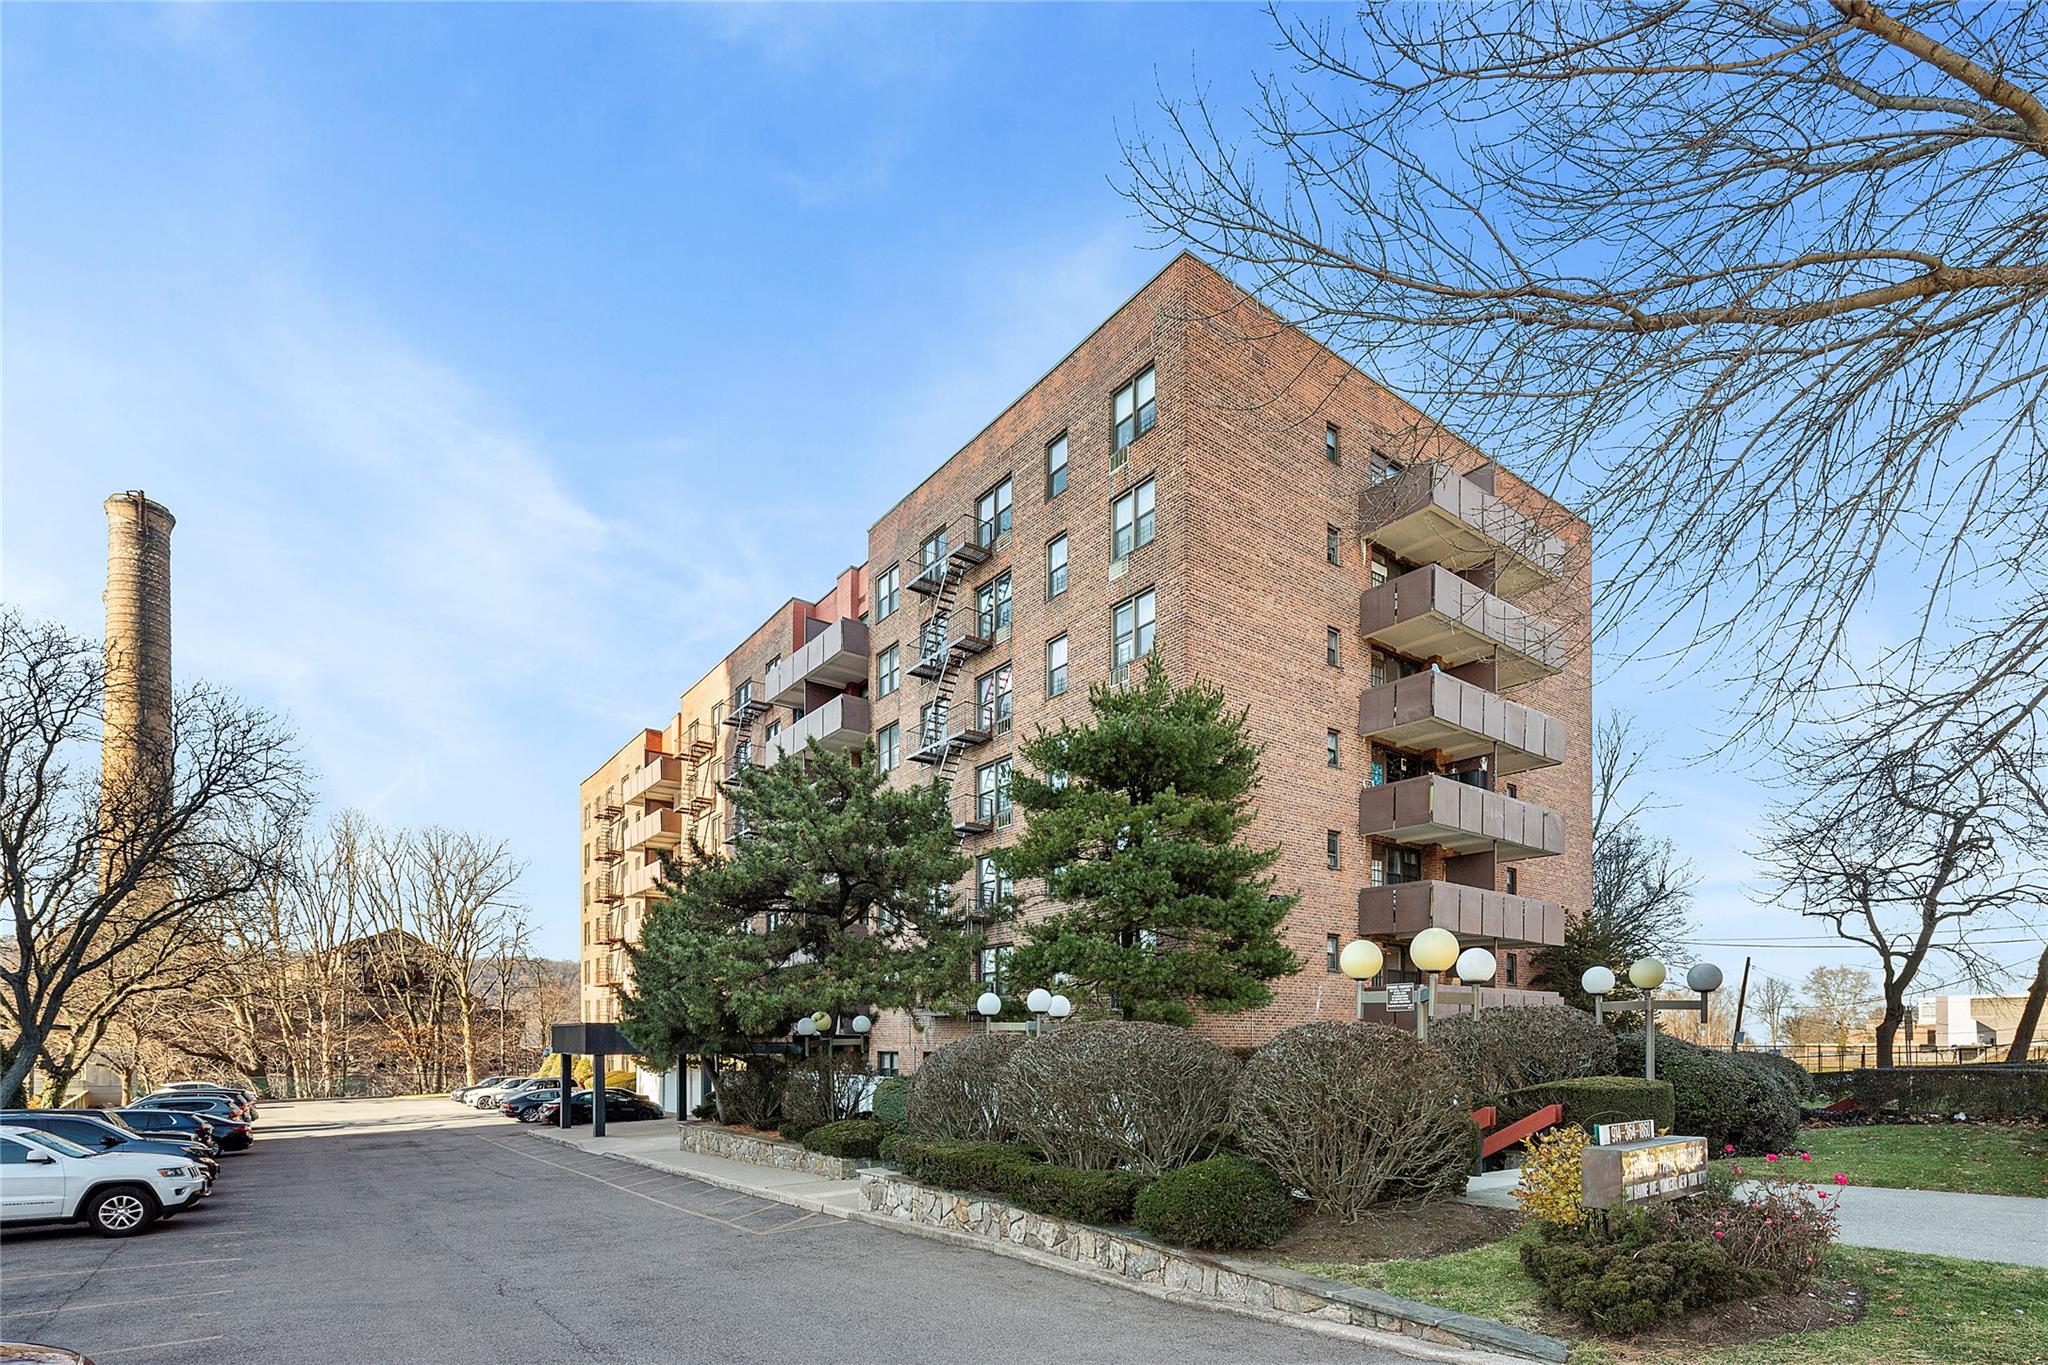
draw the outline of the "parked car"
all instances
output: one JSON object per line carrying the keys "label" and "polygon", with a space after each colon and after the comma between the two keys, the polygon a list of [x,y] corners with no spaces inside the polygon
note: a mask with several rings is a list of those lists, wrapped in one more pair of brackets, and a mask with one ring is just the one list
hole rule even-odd
{"label": "parked car", "polygon": [[466,1101],[476,1108],[494,1108],[515,1093],[540,1087],[553,1086],[559,1088],[559,1077],[528,1076],[473,1092]]}
{"label": "parked car", "polygon": [[196,1097],[218,1097],[226,1099],[242,1110],[242,1116],[252,1122],[258,1117],[256,1092],[245,1088],[209,1085],[201,1083],[181,1083],[171,1086],[161,1087],[145,1098]]}
{"label": "parked car", "polygon": [[141,1134],[197,1142],[218,1154],[221,1145],[213,1124],[201,1115],[158,1109],[119,1108],[93,1111],[115,1118]]}
{"label": "parked car", "polygon": [[[661,1107],[629,1090],[613,1089],[606,1092],[605,1115],[607,1123],[658,1119],[664,1116]],[[573,1127],[591,1123],[593,1118],[593,1100],[591,1090],[580,1090],[570,1096],[570,1121]],[[531,1121],[538,1123],[560,1123],[560,1103],[558,1099],[545,1102],[538,1106]]]}
{"label": "parked car", "polygon": [[459,1102],[466,1102],[470,1095],[482,1090],[501,1086],[517,1078],[509,1075],[492,1075],[458,1087],[451,1092],[450,1098]]}
{"label": "parked car", "polygon": [[526,1121],[530,1113],[546,1102],[559,1099],[559,1085],[533,1088],[517,1092],[507,1097],[498,1107],[500,1112],[508,1117]]}
{"label": "parked car", "polygon": [[53,1133],[0,1123],[0,1220],[10,1225],[39,1222],[82,1221],[105,1237],[137,1234],[160,1218],[190,1206],[203,1193],[204,1176],[195,1166],[163,1155],[117,1149],[93,1152]]}
{"label": "parked car", "polygon": [[187,1097],[152,1097],[137,1101],[127,1108],[140,1109],[160,1109],[197,1115],[206,1119],[214,1128],[223,1150],[231,1152],[246,1149],[254,1138],[249,1121],[240,1109],[221,1097],[207,1096]]}
{"label": "parked car", "polygon": [[0,1110],[0,1124],[52,1133],[90,1151],[127,1150],[182,1159],[202,1168],[209,1188],[218,1171],[218,1163],[204,1146],[177,1138],[148,1138],[117,1120],[109,1119],[90,1110]]}

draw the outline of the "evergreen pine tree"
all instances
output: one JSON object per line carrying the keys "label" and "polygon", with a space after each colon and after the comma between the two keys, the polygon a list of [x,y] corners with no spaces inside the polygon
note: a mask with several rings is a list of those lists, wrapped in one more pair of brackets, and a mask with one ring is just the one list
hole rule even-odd
{"label": "evergreen pine tree", "polygon": [[1148,657],[1142,679],[1128,688],[1091,688],[1092,724],[1042,731],[1020,747],[1030,769],[1013,777],[1013,799],[1026,816],[1020,840],[998,857],[1013,880],[1041,879],[1054,911],[1028,925],[1029,941],[1015,950],[1011,979],[1047,983],[1058,973],[1136,1019],[1188,1025],[1196,1010],[1237,1011],[1270,1003],[1269,982],[1301,967],[1277,932],[1297,897],[1273,895],[1270,871],[1281,850],[1248,848],[1238,839],[1251,822],[1261,749],[1247,734],[1244,712],[1227,712],[1222,690],[1200,681],[1175,689],[1156,660]]}

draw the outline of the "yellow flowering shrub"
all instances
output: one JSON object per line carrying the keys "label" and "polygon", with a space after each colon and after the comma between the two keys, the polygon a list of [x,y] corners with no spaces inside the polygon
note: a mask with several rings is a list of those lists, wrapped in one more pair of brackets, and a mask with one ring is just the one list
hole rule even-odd
{"label": "yellow flowering shrub", "polygon": [[1531,1138],[1529,1142],[1529,1156],[1520,1169],[1520,1182],[1514,1194],[1525,1216],[1559,1226],[1576,1227],[1584,1222],[1588,1213],[1583,1203],[1583,1176],[1582,1155],[1592,1140],[1586,1130],[1576,1125],[1564,1125]]}

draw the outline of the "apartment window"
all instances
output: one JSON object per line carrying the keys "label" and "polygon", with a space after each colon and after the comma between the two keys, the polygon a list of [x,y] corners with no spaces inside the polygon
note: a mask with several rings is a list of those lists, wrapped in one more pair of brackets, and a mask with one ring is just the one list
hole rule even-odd
{"label": "apartment window", "polygon": [[1371,686],[1378,687],[1424,670],[1421,666],[1397,655],[1376,649],[1371,652]]}
{"label": "apartment window", "polygon": [[1341,949],[1339,936],[1335,934],[1327,934],[1325,942],[1326,971],[1333,973],[1341,971],[1339,965]]}
{"label": "apartment window", "polygon": [[986,547],[993,547],[1006,542],[1012,527],[1013,513],[1013,493],[1012,480],[1007,477],[977,501],[977,544]]}
{"label": "apartment window", "polygon": [[1054,769],[1047,773],[1046,782],[1049,789],[1055,791],[1063,791],[1068,788],[1070,779],[1068,771],[1064,769]]}
{"label": "apartment window", "polygon": [[900,646],[892,644],[877,654],[877,673],[876,694],[877,698],[890,696],[899,689],[901,677]]}
{"label": "apartment window", "polygon": [[1326,663],[1332,667],[1341,667],[1341,633],[1338,628],[1330,627],[1326,629]]}
{"label": "apartment window", "polygon": [[1068,637],[1063,634],[1048,642],[1046,661],[1046,684],[1048,697],[1058,697],[1067,690],[1068,678]]}
{"label": "apartment window", "polygon": [[1068,483],[1068,437],[1063,433],[1049,444],[1046,451],[1046,498],[1050,500],[1064,492]]}
{"label": "apartment window", "polygon": [[1517,985],[1517,956],[1513,953],[1506,953],[1503,958],[1505,971],[1504,984],[1510,987]]}
{"label": "apartment window", "polygon": [[895,1051],[879,1051],[875,1053],[877,1075],[885,1078],[898,1076],[900,1072],[899,1052]]}
{"label": "apartment window", "polygon": [[1329,423],[1326,427],[1325,438],[1325,450],[1326,458],[1333,464],[1341,463],[1341,455],[1339,429],[1336,425]]}
{"label": "apartment window", "polygon": [[1422,880],[1421,853],[1414,849],[1391,847],[1374,850],[1370,882],[1374,885],[1391,885],[1418,882]]}
{"label": "apartment window", "polygon": [[892,723],[876,733],[878,770],[885,773],[893,770],[901,763],[900,740],[900,724]]}
{"label": "apartment window", "polygon": [[1068,537],[1063,534],[1049,542],[1047,549],[1046,597],[1049,601],[1066,591],[1068,576]]}
{"label": "apartment window", "polygon": [[783,727],[781,720],[773,720],[768,723],[765,729],[764,736],[765,740],[771,742],[779,735]]}
{"label": "apartment window", "polygon": [[1518,789],[1517,784],[1511,782],[1505,784],[1505,791],[1507,796],[1511,798],[1518,798]]}
{"label": "apartment window", "polygon": [[1129,556],[1134,549],[1150,543],[1154,536],[1155,482],[1149,479],[1113,501],[1113,535],[1112,560],[1120,560]]}
{"label": "apartment window", "polygon": [[919,640],[919,660],[921,665],[929,665],[947,651],[950,611],[938,611],[920,627]]}
{"label": "apartment window", "polygon": [[1151,653],[1154,644],[1156,609],[1156,592],[1149,589],[1117,605],[1113,610],[1112,680],[1121,681],[1127,677],[1132,661]]}
{"label": "apartment window", "polygon": [[977,716],[978,728],[989,731],[993,735],[1006,735],[1012,730],[1012,673],[1010,664],[1005,665],[979,678],[977,684]]}
{"label": "apartment window", "polygon": [[1118,468],[1124,463],[1126,447],[1153,427],[1156,417],[1154,369],[1148,367],[1116,393],[1113,402],[1113,448],[1111,468]]}
{"label": "apartment window", "polygon": [[946,528],[942,527],[920,544],[919,557],[921,576],[941,571],[948,554],[948,534]]}
{"label": "apartment window", "polygon": [[980,950],[978,973],[980,983],[999,993],[1003,990],[1006,982],[1008,963],[1013,950],[1011,944],[989,945]]}
{"label": "apartment window", "polygon": [[751,680],[742,682],[735,691],[734,698],[734,711],[742,710],[750,705],[752,698],[753,684]]}
{"label": "apartment window", "polygon": [[944,741],[947,715],[947,703],[943,701],[933,701],[923,705],[920,712],[919,749],[926,748]]}
{"label": "apartment window", "polygon": [[592,820],[591,807],[587,802],[583,808],[583,826],[586,830],[591,826]]}
{"label": "apartment window", "polygon": [[1009,825],[1012,815],[1011,783],[1012,773],[1012,758],[1006,757],[976,769],[976,813],[978,819],[1000,825]]}
{"label": "apartment window", "polygon": [[1327,866],[1331,869],[1339,869],[1341,861],[1341,838],[1339,830],[1326,831],[1326,854]]}
{"label": "apartment window", "polygon": [[1510,867],[1505,870],[1505,891],[1510,894],[1518,894],[1518,869]]}
{"label": "apartment window", "polygon": [[1012,888],[1009,878],[998,871],[994,857],[990,855],[983,855],[977,859],[976,869],[977,885],[977,906],[986,911],[996,907],[1009,895]]}
{"label": "apartment window", "polygon": [[900,604],[900,565],[893,564],[874,577],[872,590],[875,620],[879,622],[894,613]]}
{"label": "apartment window", "polygon": [[1336,768],[1341,766],[1340,752],[1341,734],[1336,730],[1328,730],[1326,734],[1326,755],[1327,767]]}
{"label": "apartment window", "polygon": [[1011,622],[1011,605],[1012,589],[1011,574],[1006,572],[979,588],[977,595],[979,634],[998,643],[1008,638]]}
{"label": "apartment window", "polygon": [[1341,529],[1335,525],[1326,524],[1326,556],[1328,563],[1334,566],[1341,566],[1342,561],[1341,550]]}
{"label": "apartment window", "polygon": [[1383,480],[1397,475],[1404,468],[1400,463],[1387,457],[1382,451],[1375,449],[1372,454],[1373,473],[1376,480]]}

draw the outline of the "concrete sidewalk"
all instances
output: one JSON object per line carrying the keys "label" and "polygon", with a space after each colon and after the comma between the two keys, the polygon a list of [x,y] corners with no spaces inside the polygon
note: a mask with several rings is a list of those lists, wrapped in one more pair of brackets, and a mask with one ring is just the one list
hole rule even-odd
{"label": "concrete sidewalk", "polygon": [[[2048,1199],[1850,1186],[1842,1191],[1839,1241],[1847,1245],[2048,1268]],[[1515,1209],[1514,1192],[1520,1173],[1511,1169],[1474,1177],[1468,1183],[1466,1198],[1473,1203]]]}
{"label": "concrete sidewalk", "polygon": [[625,1134],[608,1133],[604,1138],[593,1137],[587,1128],[567,1130],[535,1123],[527,1129],[534,1134],[590,1152],[681,1175],[685,1175],[719,1187],[769,1198],[814,1212],[845,1216],[867,1210],[857,1182],[826,1178],[804,1172],[781,1170],[681,1151],[673,1122],[648,1122],[628,1126]]}

